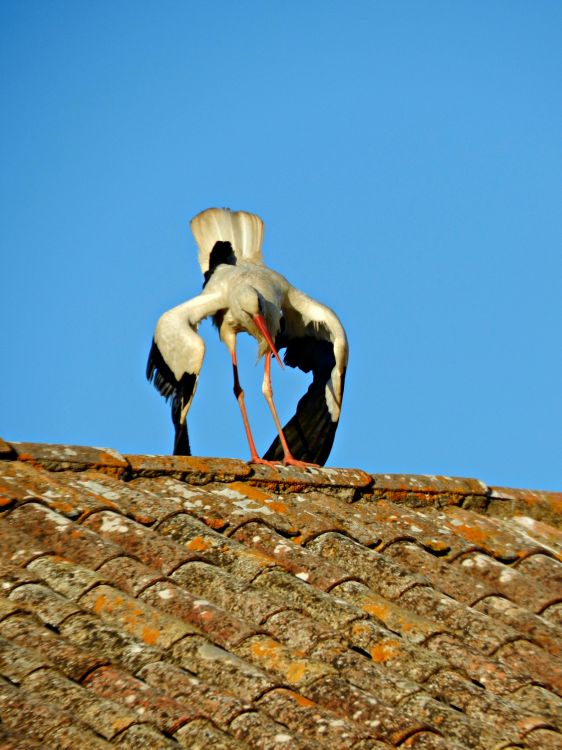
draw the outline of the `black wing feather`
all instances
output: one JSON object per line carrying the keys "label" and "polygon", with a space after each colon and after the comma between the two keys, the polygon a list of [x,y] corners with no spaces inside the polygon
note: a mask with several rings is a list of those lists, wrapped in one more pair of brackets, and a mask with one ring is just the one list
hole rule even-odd
{"label": "black wing feather", "polygon": [[179,381],[176,378],[164,359],[156,343],[153,339],[147,363],[146,375],[148,380],[153,383],[162,396],[167,400],[172,398],[172,420],[175,428],[174,455],[191,455],[187,426],[186,421],[181,423],[181,412],[192,396],[197,378],[196,374],[190,373],[184,373]]}
{"label": "black wing feather", "polygon": [[[284,434],[293,456],[300,460],[321,465],[326,463],[333,444],[338,423],[333,421],[325,397],[325,389],[335,365],[334,349],[331,342],[312,335],[292,338],[287,340],[282,332],[276,343],[281,347],[285,346],[284,362],[291,367],[297,367],[304,372],[313,372],[313,380],[306,393],[299,401],[294,415],[283,429]],[[285,455],[278,436],[264,455],[264,459],[274,461],[282,461]],[[342,379],[342,396],[345,376],[345,370]]]}

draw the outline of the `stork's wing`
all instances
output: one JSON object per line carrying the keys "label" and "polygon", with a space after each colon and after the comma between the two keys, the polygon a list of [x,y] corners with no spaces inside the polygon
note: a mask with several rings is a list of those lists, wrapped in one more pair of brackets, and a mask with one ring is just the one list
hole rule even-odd
{"label": "stork's wing", "polygon": [[[288,366],[297,367],[306,373],[312,371],[313,379],[308,390],[298,403],[296,413],[283,429],[289,447],[294,457],[307,462],[324,465],[331,451],[340,415],[348,355],[347,337],[339,319],[331,309],[317,302],[301,292],[291,288],[283,309],[284,328],[276,341],[279,348],[285,347],[284,361]],[[280,441],[277,437],[263,457],[268,460],[282,461],[284,455]]]}
{"label": "stork's wing", "polygon": [[186,422],[186,416],[196,389],[199,372],[204,358],[205,346],[203,340],[197,333],[198,326],[202,319],[214,314],[224,306],[223,294],[219,292],[202,294],[164,313],[158,321],[148,359],[146,373],[147,377],[167,400],[172,398],[172,418],[175,428],[174,455],[191,455]]}

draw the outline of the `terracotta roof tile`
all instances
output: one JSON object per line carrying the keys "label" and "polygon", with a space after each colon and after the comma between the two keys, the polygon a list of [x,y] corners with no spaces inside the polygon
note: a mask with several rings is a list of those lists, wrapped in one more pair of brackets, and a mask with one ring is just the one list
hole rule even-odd
{"label": "terracotta roof tile", "polygon": [[218,729],[209,720],[197,719],[182,727],[176,732],[175,737],[182,747],[190,748],[188,750],[207,750],[211,748],[214,750],[245,750],[249,747],[245,744],[237,741],[233,737]]}
{"label": "terracotta roof tile", "polygon": [[562,629],[562,603],[555,603],[557,604],[550,605],[545,608],[541,614],[542,617]]}
{"label": "terracotta roof tile", "polygon": [[538,578],[525,575],[524,568],[503,564],[486,555],[478,553],[472,553],[454,562],[475,577],[488,583],[492,592],[498,593],[515,602],[528,607],[533,611],[538,612],[544,608],[547,604],[557,599],[560,591]]}
{"label": "terracotta roof tile", "polygon": [[32,643],[33,651],[45,659],[46,664],[54,665],[70,678],[79,682],[88,672],[104,664],[108,663],[109,659],[88,651],[63,638],[57,633],[42,624],[32,616],[16,613],[0,622],[0,636],[23,648]]}
{"label": "terracotta roof tile", "polygon": [[254,523],[250,522],[240,528],[233,534],[233,538],[250,548],[270,557],[272,561],[288,572],[313,586],[326,590],[348,578],[350,574],[340,565],[336,565],[319,557],[308,549],[291,542],[272,529],[262,523]]}
{"label": "terracotta roof tile", "polygon": [[126,456],[102,448],[0,443],[0,747],[4,748],[191,748],[231,750],[340,747],[345,750],[550,748],[562,746],[562,495],[491,488],[474,479],[366,474],[357,470],[254,467],[239,461],[190,457]]}

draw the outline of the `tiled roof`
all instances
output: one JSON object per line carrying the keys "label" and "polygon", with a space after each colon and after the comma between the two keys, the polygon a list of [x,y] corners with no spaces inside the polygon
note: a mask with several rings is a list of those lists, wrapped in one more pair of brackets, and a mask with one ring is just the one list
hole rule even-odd
{"label": "tiled roof", "polygon": [[394,747],[420,750],[478,748],[547,750],[562,747],[562,494],[492,488],[477,480],[440,477],[372,475],[356,470],[251,467],[242,461],[188,457],[124,456],[110,449],[0,442],[0,748],[218,748],[387,750]]}

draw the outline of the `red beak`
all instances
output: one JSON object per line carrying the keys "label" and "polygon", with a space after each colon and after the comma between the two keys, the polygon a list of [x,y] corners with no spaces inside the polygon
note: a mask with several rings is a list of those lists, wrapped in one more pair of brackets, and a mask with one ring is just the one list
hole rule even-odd
{"label": "red beak", "polygon": [[280,358],[267,328],[265,320],[261,314],[256,314],[253,319],[269,346],[272,353],[275,357],[279,363],[284,370],[284,366]]}

